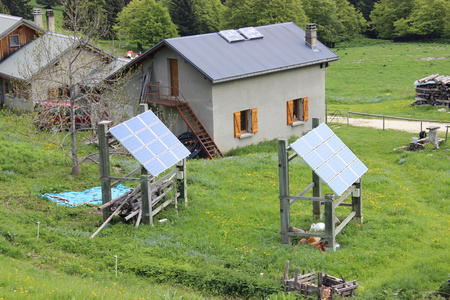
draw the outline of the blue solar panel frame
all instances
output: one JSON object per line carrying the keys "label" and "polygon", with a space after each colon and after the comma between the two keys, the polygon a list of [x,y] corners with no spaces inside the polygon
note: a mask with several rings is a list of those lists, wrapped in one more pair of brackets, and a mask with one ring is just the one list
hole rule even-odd
{"label": "blue solar panel frame", "polygon": [[137,116],[110,129],[110,133],[135,157],[150,174],[156,177],[157,176],[183,159],[190,155],[189,151],[157,117],[151,110],[149,110]]}
{"label": "blue solar panel frame", "polygon": [[265,37],[263,35],[263,34],[253,27],[244,27],[246,28],[241,28],[238,30],[240,34],[241,34],[247,39],[256,39]]}
{"label": "blue solar panel frame", "polygon": [[356,180],[366,173],[368,169],[356,156],[334,133],[326,124],[322,124],[306,134],[295,142],[290,146],[334,192],[338,196],[342,195]]}
{"label": "blue solar panel frame", "polygon": [[231,29],[229,30],[224,30],[219,32],[219,36],[220,35],[230,43],[238,41],[242,41],[245,40],[245,37],[238,32],[237,30]]}

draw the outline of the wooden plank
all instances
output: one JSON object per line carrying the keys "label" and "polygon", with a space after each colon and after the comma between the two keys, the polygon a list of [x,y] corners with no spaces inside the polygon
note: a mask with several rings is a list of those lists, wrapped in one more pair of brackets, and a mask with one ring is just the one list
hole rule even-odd
{"label": "wooden plank", "polygon": [[333,209],[334,209],[340,205],[356,188],[355,186],[352,186],[343,194],[335,201],[334,201],[333,205]]}
{"label": "wooden plank", "polygon": [[335,235],[339,234],[342,229],[356,216],[356,212],[354,211],[352,211],[342,222],[335,230]]}

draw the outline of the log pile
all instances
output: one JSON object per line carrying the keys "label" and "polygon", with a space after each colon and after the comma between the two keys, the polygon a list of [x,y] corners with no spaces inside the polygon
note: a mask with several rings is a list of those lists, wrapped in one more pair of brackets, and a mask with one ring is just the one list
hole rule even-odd
{"label": "log pile", "polygon": [[421,79],[416,82],[416,92],[415,101],[411,106],[420,105],[431,105],[435,106],[442,105],[450,107],[450,76],[445,76],[437,74],[434,74]]}
{"label": "log pile", "polygon": [[316,277],[316,272],[310,269],[307,273],[304,268],[302,274],[299,274],[298,268],[296,268],[294,273],[290,279],[288,275],[289,261],[286,260],[284,278],[284,288],[285,292],[295,291],[304,297],[307,298],[312,296],[320,300],[328,300],[339,299],[345,297],[353,297],[355,291],[359,286],[356,281],[347,282],[344,276],[342,279],[318,272]]}
{"label": "log pile", "polygon": [[[141,185],[139,184],[136,188],[132,189],[126,193],[98,207],[99,210],[107,209],[110,213],[109,217],[90,238],[94,237],[111,221],[114,216],[120,216],[126,221],[131,219],[135,219],[135,227],[137,228],[140,224],[142,213],[142,208]],[[175,184],[172,177],[163,181],[157,186],[152,189],[151,196],[151,204],[152,208],[158,205],[165,196],[174,188]],[[175,206],[177,209],[176,202],[175,200]]]}

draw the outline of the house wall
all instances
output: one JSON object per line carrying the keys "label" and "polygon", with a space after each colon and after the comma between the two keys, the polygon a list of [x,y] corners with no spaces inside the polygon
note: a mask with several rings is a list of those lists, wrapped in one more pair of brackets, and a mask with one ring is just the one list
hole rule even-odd
{"label": "house wall", "polygon": [[[196,69],[189,63],[176,53],[166,47],[155,53],[153,60],[153,72],[152,81],[159,81],[162,86],[170,87],[170,70],[169,59],[176,59],[178,62],[178,72],[180,97],[185,99],[190,105],[208,131],[213,128],[212,101],[212,83],[207,79]],[[165,122],[174,134],[178,135],[189,130],[183,119],[178,114],[174,108],[160,107],[164,112],[165,118]],[[148,69],[149,60],[144,65],[144,70]],[[169,93],[168,88],[162,93]]]}
{"label": "house wall", "polygon": [[[320,64],[296,69],[290,70],[217,84],[213,86],[214,119],[213,126],[213,138],[221,151],[225,152],[235,148],[257,143],[266,140],[271,140],[277,138],[288,138],[294,135],[299,136],[312,128],[312,118],[319,118],[320,123],[324,122],[325,114],[325,68],[321,68]],[[234,112],[258,108],[258,133],[244,135],[239,138],[234,138]],[[297,122],[295,126],[287,125],[287,101],[305,97],[309,97],[309,120],[305,122]]]}
{"label": "house wall", "polygon": [[[11,32],[0,40],[0,61],[2,61],[10,55],[37,37],[38,33],[33,29],[25,25],[21,25],[16,29]],[[20,47],[10,47],[10,35],[20,34],[19,35]]]}

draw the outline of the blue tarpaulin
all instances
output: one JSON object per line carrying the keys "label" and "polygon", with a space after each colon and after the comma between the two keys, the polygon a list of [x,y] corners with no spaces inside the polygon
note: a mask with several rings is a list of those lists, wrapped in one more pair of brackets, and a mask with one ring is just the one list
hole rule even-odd
{"label": "blue tarpaulin", "polygon": [[[42,195],[43,198],[51,200],[61,205],[71,206],[75,206],[81,204],[81,203],[86,204],[98,205],[102,204],[102,198],[101,187],[96,187],[89,189],[82,192],[65,192],[57,194],[55,193],[47,193]],[[120,184],[116,187],[111,189],[111,195],[112,199],[120,196],[126,193],[132,189],[127,187]]]}

